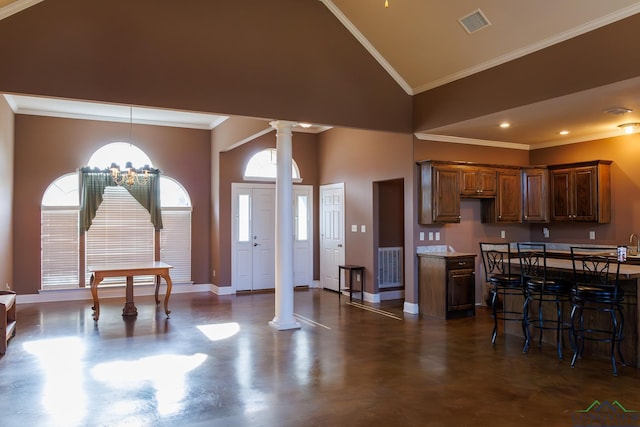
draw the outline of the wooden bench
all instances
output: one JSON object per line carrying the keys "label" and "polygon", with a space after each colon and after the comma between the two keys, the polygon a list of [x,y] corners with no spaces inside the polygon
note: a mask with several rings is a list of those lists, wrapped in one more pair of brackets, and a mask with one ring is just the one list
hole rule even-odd
{"label": "wooden bench", "polygon": [[0,340],[0,354],[4,354],[6,352],[8,340],[15,335],[16,321],[16,296],[14,291],[0,291],[0,335],[4,336],[4,339]]}

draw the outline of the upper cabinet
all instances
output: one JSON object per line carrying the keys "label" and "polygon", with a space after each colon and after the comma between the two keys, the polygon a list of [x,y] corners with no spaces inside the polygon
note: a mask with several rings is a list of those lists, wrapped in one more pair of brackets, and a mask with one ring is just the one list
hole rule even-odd
{"label": "upper cabinet", "polygon": [[445,163],[427,161],[419,163],[421,177],[420,192],[420,210],[419,214],[420,224],[447,223],[456,223],[460,222],[460,172],[457,166]]}
{"label": "upper cabinet", "polygon": [[469,166],[460,166],[461,182],[461,189],[460,194],[464,197],[495,197],[497,193],[497,179],[496,170],[493,168],[481,168]]}
{"label": "upper cabinet", "polygon": [[506,168],[494,169],[497,179],[497,188],[495,197],[482,199],[481,210],[481,222],[486,223],[517,223],[521,221],[521,211],[522,201],[520,168]]}
{"label": "upper cabinet", "polygon": [[551,221],[577,221],[586,222],[609,223],[611,219],[611,200],[610,167],[611,161],[598,161],[549,166],[551,184],[550,188],[551,216]]}
{"label": "upper cabinet", "polygon": [[521,216],[522,197],[521,188],[521,175],[519,169],[500,169],[497,174],[498,178],[498,190],[496,200],[496,222],[520,222]]}
{"label": "upper cabinet", "polygon": [[527,167],[522,169],[522,220],[526,223],[545,223],[549,221],[549,184],[548,169],[545,167]]}
{"label": "upper cabinet", "polygon": [[474,164],[466,162],[426,161],[418,163],[421,176],[420,187],[419,224],[450,223],[460,223],[460,198],[481,198],[481,223],[545,223],[551,221],[574,221],[608,223],[611,219],[610,174],[610,161],[597,161],[549,166],[530,166],[524,167]]}

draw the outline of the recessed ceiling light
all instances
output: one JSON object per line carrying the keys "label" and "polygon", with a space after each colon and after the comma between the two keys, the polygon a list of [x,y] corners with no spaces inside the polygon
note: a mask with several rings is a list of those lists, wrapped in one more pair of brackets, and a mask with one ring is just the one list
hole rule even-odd
{"label": "recessed ceiling light", "polygon": [[311,123],[301,122],[300,121],[299,126],[301,126],[303,128],[309,128],[313,125]]}
{"label": "recessed ceiling light", "polygon": [[567,130],[563,130],[558,133],[561,135],[567,135],[571,132]]}
{"label": "recessed ceiling light", "polygon": [[624,107],[613,107],[608,109],[604,110],[604,112],[615,115],[622,115],[633,111],[631,109]]}
{"label": "recessed ceiling light", "polygon": [[510,127],[510,123],[506,122],[504,122],[500,124],[500,127],[504,129],[508,128]]}

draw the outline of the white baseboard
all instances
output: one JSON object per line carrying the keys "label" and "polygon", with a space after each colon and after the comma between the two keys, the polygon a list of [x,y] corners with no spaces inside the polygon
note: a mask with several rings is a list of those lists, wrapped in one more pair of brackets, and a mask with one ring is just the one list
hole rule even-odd
{"label": "white baseboard", "polygon": [[[92,297],[90,288],[76,288],[72,289],[48,290],[41,290],[36,294],[20,294],[16,295],[16,304],[39,303],[66,301],[80,301],[85,300],[92,301]],[[215,285],[207,284],[178,283],[172,285],[172,294],[200,292],[212,292],[221,295],[225,295],[226,289],[232,287],[216,287]],[[118,298],[122,298],[125,294],[124,285],[121,286],[99,287],[98,295],[101,299]],[[135,285],[135,295],[146,296],[155,294],[155,285],[151,284],[144,284],[140,285]],[[166,285],[161,285],[160,291],[160,295],[163,296],[166,289]]]}
{"label": "white baseboard", "polygon": [[419,305],[414,303],[404,302],[404,307],[403,311],[406,313],[411,314],[415,314],[415,315],[419,314]]}

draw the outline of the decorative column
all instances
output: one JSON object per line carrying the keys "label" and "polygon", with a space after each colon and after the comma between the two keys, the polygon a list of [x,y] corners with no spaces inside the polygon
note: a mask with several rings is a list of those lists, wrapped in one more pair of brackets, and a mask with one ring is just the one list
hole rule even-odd
{"label": "decorative column", "polygon": [[269,124],[276,129],[277,148],[276,205],[275,238],[275,317],[269,322],[270,326],[278,330],[296,329],[301,327],[294,317],[293,252],[294,229],[293,216],[292,158],[292,128],[298,123],[286,121],[274,121]]}

